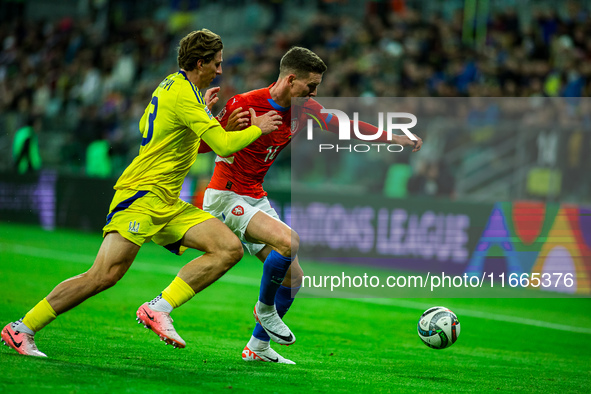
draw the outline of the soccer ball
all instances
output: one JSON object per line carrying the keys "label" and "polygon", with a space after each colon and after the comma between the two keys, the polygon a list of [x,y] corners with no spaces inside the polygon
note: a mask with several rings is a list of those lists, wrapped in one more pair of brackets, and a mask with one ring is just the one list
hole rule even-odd
{"label": "soccer ball", "polygon": [[460,333],[460,324],[456,315],[446,307],[439,306],[430,308],[423,313],[420,318],[417,326],[418,334],[423,343],[428,346],[435,349],[443,349],[451,346],[457,339]]}

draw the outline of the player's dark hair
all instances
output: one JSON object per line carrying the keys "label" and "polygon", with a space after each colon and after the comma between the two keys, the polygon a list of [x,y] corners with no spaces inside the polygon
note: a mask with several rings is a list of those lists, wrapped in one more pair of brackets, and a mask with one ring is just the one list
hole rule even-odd
{"label": "player's dark hair", "polygon": [[282,58],[280,64],[280,77],[284,77],[292,73],[299,77],[306,77],[310,73],[323,74],[327,69],[327,67],[320,57],[310,50],[302,47],[292,47]]}
{"label": "player's dark hair", "polygon": [[223,49],[223,44],[220,36],[207,29],[203,29],[191,32],[181,39],[178,49],[178,55],[177,59],[179,67],[187,71],[191,71],[196,67],[198,59],[203,59],[203,63],[209,63],[214,57],[216,53]]}

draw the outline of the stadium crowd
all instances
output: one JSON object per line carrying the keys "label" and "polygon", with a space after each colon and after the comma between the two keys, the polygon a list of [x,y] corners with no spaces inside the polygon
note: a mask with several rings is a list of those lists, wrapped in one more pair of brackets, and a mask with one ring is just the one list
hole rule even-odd
{"label": "stadium crowd", "polygon": [[[486,40],[483,45],[465,45],[462,39],[462,13],[459,9],[450,19],[437,15],[425,16],[408,6],[400,10],[368,1],[357,18],[344,14],[337,16],[319,12],[305,21],[270,25],[253,32],[251,43],[245,47],[228,49],[224,53],[224,74],[215,83],[222,87],[218,109],[232,95],[269,85],[275,80],[279,59],[293,44],[308,47],[324,59],[329,68],[320,87],[320,96],[343,97],[473,97],[590,96],[591,89],[591,18],[588,10],[571,1],[562,15],[555,11],[533,11],[531,23],[524,23],[513,9],[492,12],[488,19]],[[111,14],[106,20],[97,15],[82,19],[65,18],[55,21],[34,21],[18,18],[0,24],[0,121],[13,132],[36,116],[44,120],[43,130],[61,130],[64,137],[57,163],[62,170],[83,171],[88,148],[94,141],[107,141],[109,156],[113,163],[112,176],[118,175],[136,153],[138,139],[137,124],[155,84],[154,77],[176,69],[170,55],[181,32],[174,31],[166,20],[127,19]],[[366,179],[370,188],[383,183],[387,168]],[[419,193],[438,194],[435,188],[427,188]],[[277,7],[275,18],[287,19]],[[453,191],[446,187],[445,195],[452,195]],[[289,163],[289,156],[285,155],[283,161]]]}

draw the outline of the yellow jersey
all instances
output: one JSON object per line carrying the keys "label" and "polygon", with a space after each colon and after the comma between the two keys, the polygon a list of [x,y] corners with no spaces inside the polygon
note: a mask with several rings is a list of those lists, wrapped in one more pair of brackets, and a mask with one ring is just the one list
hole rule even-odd
{"label": "yellow jersey", "polygon": [[211,114],[201,93],[188,79],[184,71],[181,70],[166,77],[159,85],[152,95],[150,103],[147,107],[139,123],[139,127],[143,137],[138,155],[126,169],[113,188],[119,190],[127,189],[149,191],[154,193],[167,203],[172,204],[178,199],[184,179],[196,158],[202,135],[212,128],[221,128],[220,124]]}

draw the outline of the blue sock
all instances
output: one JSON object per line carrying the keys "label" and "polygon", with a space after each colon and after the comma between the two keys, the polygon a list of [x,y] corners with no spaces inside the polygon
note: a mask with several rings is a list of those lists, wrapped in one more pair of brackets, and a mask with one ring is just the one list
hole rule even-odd
{"label": "blue sock", "polygon": [[281,318],[287,313],[294,300],[295,296],[301,287],[293,288],[286,287],[282,285],[278,290],[275,299],[275,303],[278,314]]}
{"label": "blue sock", "polygon": [[[281,318],[287,313],[289,309],[293,302],[292,293],[294,298],[297,293],[301,287],[293,288],[286,287],[281,285],[277,292],[275,299],[275,303],[278,314]],[[257,322],[252,335],[259,340],[268,342],[270,339],[268,335],[259,323]]]}
{"label": "blue sock", "polygon": [[267,305],[274,305],[277,291],[281,285],[292,261],[292,258],[283,256],[277,252],[273,250],[269,254],[264,262],[260,290],[259,301]]}

